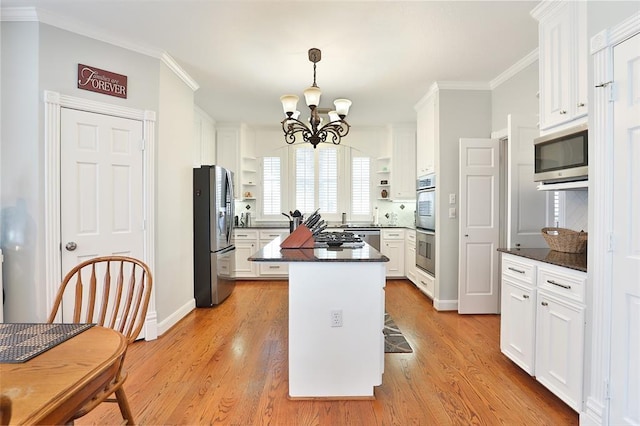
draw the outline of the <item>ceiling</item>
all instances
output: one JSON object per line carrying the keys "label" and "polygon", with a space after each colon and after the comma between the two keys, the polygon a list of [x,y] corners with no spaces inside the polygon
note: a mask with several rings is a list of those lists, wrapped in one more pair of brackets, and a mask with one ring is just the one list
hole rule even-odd
{"label": "ceiling", "polygon": [[330,107],[334,98],[348,98],[354,102],[347,120],[353,125],[373,125],[416,121],[414,107],[435,81],[489,82],[537,48],[537,23],[529,14],[538,1],[299,1],[135,0],[2,0],[2,7],[33,6],[67,23],[70,28],[83,28],[85,33],[144,49],[165,51],[198,83],[199,88],[195,93],[196,104],[219,122],[243,122],[255,125],[277,124],[283,117],[279,96],[290,93],[301,96],[298,106],[305,118],[307,109],[301,92],[313,82],[313,67],[307,56],[308,49],[314,46],[322,50],[322,59],[317,65],[317,83],[323,92],[321,107]]}

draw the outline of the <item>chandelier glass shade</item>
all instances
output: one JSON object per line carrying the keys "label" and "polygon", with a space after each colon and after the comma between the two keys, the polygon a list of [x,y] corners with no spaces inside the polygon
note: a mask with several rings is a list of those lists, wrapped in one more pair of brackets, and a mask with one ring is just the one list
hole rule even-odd
{"label": "chandelier glass shade", "polygon": [[305,101],[310,110],[310,116],[307,124],[299,120],[300,112],[296,109],[299,97],[295,95],[284,95],[280,98],[286,118],[281,122],[286,144],[292,144],[296,142],[296,135],[300,134],[304,142],[311,143],[315,149],[318,144],[329,141],[334,144],[340,144],[342,137],[348,134],[350,126],[345,120],[352,102],[347,99],[338,99],[334,101],[335,110],[328,111],[329,121],[324,124],[318,108],[320,101],[321,91],[316,82],[316,64],[321,58],[321,50],[312,47],[309,51],[309,59],[313,64],[313,84],[304,91]]}

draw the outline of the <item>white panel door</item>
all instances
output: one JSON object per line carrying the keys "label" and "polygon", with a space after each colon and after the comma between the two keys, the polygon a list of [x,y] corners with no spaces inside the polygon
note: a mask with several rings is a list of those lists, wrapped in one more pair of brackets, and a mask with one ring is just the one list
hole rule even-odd
{"label": "white panel door", "polygon": [[142,150],[143,128],[142,122],[134,120],[69,109],[61,108],[61,211],[62,271],[63,275],[80,262],[92,257],[108,255],[124,255],[144,259],[143,161]]}
{"label": "white panel door", "polygon": [[640,165],[640,34],[632,38],[614,47],[614,81],[618,98],[614,103],[614,119],[613,216],[612,303],[612,317],[611,386],[611,417],[609,423],[613,425],[640,425]]}
{"label": "white panel door", "polygon": [[547,206],[547,191],[537,191],[537,185],[534,181],[534,148],[533,141],[539,134],[536,116],[518,115],[508,115],[508,162],[507,191],[509,197],[507,211],[508,222],[507,235],[507,242],[508,248],[523,247],[531,248],[540,247],[546,248],[547,246],[541,234],[541,229],[546,226]]}
{"label": "white panel door", "polygon": [[499,141],[495,139],[460,139],[460,181],[459,258],[459,292],[458,309],[459,313],[498,313],[500,304],[499,291],[500,286],[498,265],[499,221]]}

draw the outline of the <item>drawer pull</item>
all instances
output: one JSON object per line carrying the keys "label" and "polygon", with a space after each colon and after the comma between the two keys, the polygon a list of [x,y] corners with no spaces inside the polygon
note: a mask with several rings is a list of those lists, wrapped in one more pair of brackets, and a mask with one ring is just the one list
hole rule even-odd
{"label": "drawer pull", "polygon": [[278,269],[281,267],[277,266],[269,266],[269,269]]}
{"label": "drawer pull", "polygon": [[248,235],[246,234],[237,234],[236,237],[248,237]]}
{"label": "drawer pull", "polygon": [[544,301],[540,303],[542,304],[540,305],[544,306],[548,306],[548,303]]}
{"label": "drawer pull", "polygon": [[564,284],[558,283],[552,280],[547,280],[547,283],[560,287],[566,289],[571,289],[571,287],[570,285],[566,285]]}
{"label": "drawer pull", "polygon": [[509,270],[522,274],[525,274],[525,271],[517,269],[512,267],[508,267]]}
{"label": "drawer pull", "polygon": [[529,295],[524,294],[522,297],[524,298],[522,299],[529,299]]}

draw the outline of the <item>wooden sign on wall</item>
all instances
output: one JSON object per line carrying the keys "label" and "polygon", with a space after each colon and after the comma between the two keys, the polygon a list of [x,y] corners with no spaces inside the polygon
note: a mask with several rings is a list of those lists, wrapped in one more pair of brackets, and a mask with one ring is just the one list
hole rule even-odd
{"label": "wooden sign on wall", "polygon": [[79,64],[77,73],[78,79],[77,88],[86,90],[127,99],[127,76],[118,74],[87,65]]}

